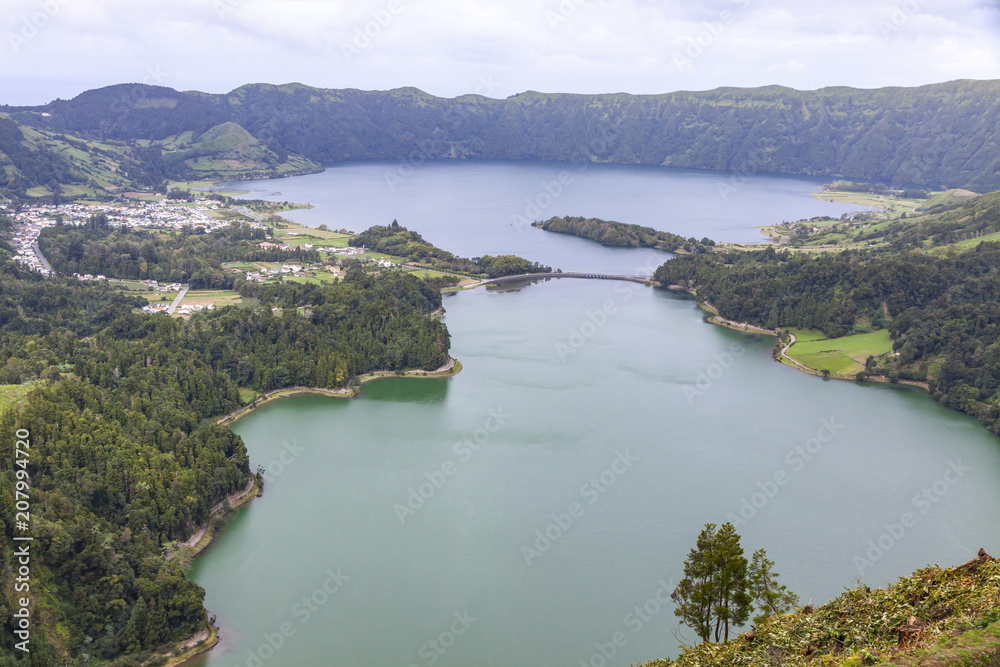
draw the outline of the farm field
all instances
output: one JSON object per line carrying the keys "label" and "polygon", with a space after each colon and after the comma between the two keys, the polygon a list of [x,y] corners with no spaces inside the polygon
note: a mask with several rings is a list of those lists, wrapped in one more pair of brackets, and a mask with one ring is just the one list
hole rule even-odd
{"label": "farm field", "polygon": [[892,351],[892,345],[887,329],[870,333],[850,335],[828,340],[820,331],[797,329],[788,330],[796,337],[796,343],[788,349],[787,355],[805,366],[821,371],[826,370],[834,374],[854,374],[864,369],[868,356],[878,356]]}

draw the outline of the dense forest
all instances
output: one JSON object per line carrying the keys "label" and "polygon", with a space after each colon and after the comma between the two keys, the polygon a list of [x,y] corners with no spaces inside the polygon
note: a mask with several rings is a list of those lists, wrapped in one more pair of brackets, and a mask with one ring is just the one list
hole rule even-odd
{"label": "dense forest", "polygon": [[554,217],[547,220],[533,222],[532,226],[548,231],[573,235],[596,241],[605,246],[614,247],[633,247],[654,248],[666,251],[686,253],[706,252],[715,242],[705,237],[700,241],[693,238],[685,239],[681,236],[638,225],[592,218],[574,217]]}
{"label": "dense forest", "polygon": [[[0,415],[0,428],[9,435],[22,428],[30,432],[33,618],[30,660],[9,648],[15,643],[8,611],[16,608],[11,587],[0,588],[0,665],[88,664],[92,660],[135,666],[159,645],[188,637],[207,624],[203,590],[185,576],[177,562],[163,558],[168,543],[186,538],[209,519],[212,505],[246,486],[251,477],[246,449],[238,436],[205,420],[231,411],[240,405],[240,386],[261,391],[295,385],[342,387],[354,376],[372,370],[435,369],[447,361],[449,340],[445,325],[427,315],[441,306],[440,293],[427,283],[395,271],[370,276],[357,265],[348,270],[343,282],[326,286],[242,284],[240,289],[261,304],[254,310],[230,307],[195,316],[189,321],[134,312],[144,301],[106,285],[44,278],[6,262],[0,268],[0,383],[33,383],[25,401]],[[0,564],[9,573],[14,563],[14,439],[6,436],[0,440]]]}
{"label": "dense forest", "polygon": [[469,259],[458,257],[451,253],[436,247],[423,239],[419,233],[407,229],[394,220],[389,226],[374,226],[354,237],[349,242],[351,246],[368,248],[377,252],[405,258],[410,261],[417,261],[441,270],[492,278],[533,273],[550,273],[552,268],[512,255],[490,256],[490,255]]}
{"label": "dense forest", "polygon": [[289,262],[320,261],[321,255],[317,251],[298,248],[288,251],[261,248],[256,244],[268,237],[264,230],[235,225],[211,231],[186,228],[179,233],[109,226],[105,215],[99,214],[82,226],[55,225],[44,229],[39,237],[40,249],[56,271],[65,275],[82,274],[103,275],[120,279],[189,283],[193,289],[232,289],[244,281],[241,273],[221,269],[223,262]]}
{"label": "dense forest", "polygon": [[895,379],[930,380],[931,396],[948,406],[976,416],[995,433],[1000,432],[1000,242],[983,242],[968,252],[931,254],[922,251],[848,250],[837,253],[809,254],[775,250],[772,246],[762,251],[683,256],[662,265],[653,277],[662,284],[695,291],[698,298],[715,306],[723,317],[768,328],[798,327],[819,329],[830,338],[888,327],[898,358],[884,367],[870,367],[870,371]]}
{"label": "dense forest", "polygon": [[164,87],[124,84],[88,91],[72,99],[29,108],[0,107],[19,122],[94,139],[123,141],[159,140],[189,132],[197,136],[225,123],[235,123],[279,156],[298,155],[317,162],[388,159],[417,163],[429,158],[463,158],[610,162],[705,169],[849,177],[932,187],[966,187],[979,192],[1000,188],[1000,160],[994,152],[1000,126],[1000,81],[955,81],[918,87],[865,90],[837,87],[804,92],[778,86],[747,89],[733,88],[652,95],[579,95],[527,92],[500,100],[474,94],[446,100],[412,88],[378,91],[316,89],[302,85],[245,85],[227,94],[183,93]]}

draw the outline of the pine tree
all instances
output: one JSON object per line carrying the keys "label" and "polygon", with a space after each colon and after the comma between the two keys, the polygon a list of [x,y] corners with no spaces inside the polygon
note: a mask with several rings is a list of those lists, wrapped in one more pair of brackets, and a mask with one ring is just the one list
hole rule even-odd
{"label": "pine tree", "polygon": [[137,653],[144,648],[144,641],[146,637],[146,629],[148,618],[148,606],[144,598],[140,597],[133,607],[126,628],[126,640],[128,643],[127,653]]}
{"label": "pine tree", "polygon": [[700,533],[695,548],[691,550],[684,565],[684,578],[670,596],[677,606],[674,612],[683,622],[694,630],[704,643],[708,643],[712,630],[712,620],[715,616],[715,602],[713,552],[717,533],[715,524],[707,524]]}
{"label": "pine tree", "polygon": [[777,581],[779,575],[772,570],[774,562],[768,559],[764,549],[760,549],[753,554],[749,570],[750,592],[759,613],[753,620],[755,624],[759,624],[772,615],[788,613],[795,609],[799,603],[799,597]]}
{"label": "pine tree", "polygon": [[671,596],[677,606],[675,613],[685,624],[694,629],[703,642],[716,641],[728,641],[730,629],[745,624],[753,607],[753,600],[749,591],[748,564],[740,543],[740,538],[732,524],[728,522],[718,529],[714,524],[706,524],[698,538],[696,548],[691,550],[684,566],[684,578]]}
{"label": "pine tree", "polygon": [[727,522],[718,531],[713,557],[713,564],[716,570],[717,614],[715,629],[715,641],[728,641],[730,628],[736,628],[746,623],[753,608],[753,600],[749,592],[748,563],[740,542],[740,537],[731,523]]}

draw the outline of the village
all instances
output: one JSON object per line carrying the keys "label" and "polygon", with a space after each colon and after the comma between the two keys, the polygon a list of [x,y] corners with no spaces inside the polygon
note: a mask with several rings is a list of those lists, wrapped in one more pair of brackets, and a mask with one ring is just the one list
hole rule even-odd
{"label": "village", "polygon": [[[220,216],[211,214],[227,208],[214,200],[201,199],[192,204],[164,199],[156,201],[129,200],[126,205],[93,204],[76,203],[53,205],[23,206],[12,215],[17,225],[13,241],[15,252],[15,260],[46,276],[51,275],[52,269],[37,248],[37,240],[43,228],[58,224],[78,226],[87,223],[93,216],[104,214],[110,226],[133,228],[176,230],[188,228],[216,229],[228,225],[229,221]],[[271,229],[260,220],[248,219],[246,223],[255,228]],[[103,278],[87,276],[82,279]]]}
{"label": "village", "polygon": [[[192,203],[164,199],[155,201],[130,200],[123,205],[77,203],[23,207],[11,215],[17,224],[13,240],[16,261],[46,277],[53,275],[54,271],[38,247],[38,239],[43,229],[59,224],[73,226],[85,226],[95,215],[104,214],[109,226],[133,229],[159,229],[169,231],[198,228],[208,231],[230,225],[233,220],[267,232],[267,240],[256,243],[260,248],[290,252],[299,248],[316,251],[335,257],[369,261],[383,269],[398,266],[399,262],[347,244],[350,234],[327,232],[292,226],[300,231],[280,230],[265,223],[263,216],[243,206],[228,207],[214,200],[200,199]],[[183,317],[225,305],[240,305],[242,301],[236,292],[189,291],[189,286],[181,283],[161,283],[155,280],[132,281],[109,279],[103,274],[72,274],[76,280],[108,282],[140,294],[149,302],[141,311]],[[320,283],[340,280],[343,274],[336,263],[304,262],[233,262],[222,265],[225,270],[242,273],[247,281],[263,283],[282,280]]]}

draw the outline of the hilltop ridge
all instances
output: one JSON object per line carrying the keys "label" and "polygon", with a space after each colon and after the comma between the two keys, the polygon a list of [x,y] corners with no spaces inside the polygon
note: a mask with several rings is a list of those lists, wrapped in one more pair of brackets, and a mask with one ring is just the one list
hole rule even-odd
{"label": "hilltop ridge", "polygon": [[247,84],[222,95],[139,84],[119,84],[33,107],[0,107],[14,122],[43,131],[70,134],[88,141],[121,141],[130,146],[161,141],[188,133],[195,137],[225,123],[236,123],[282,160],[297,157],[298,168],[269,169],[276,176],[318,163],[353,160],[400,160],[450,158],[580,161],[867,179],[941,189],[963,187],[980,193],[1000,188],[1000,158],[993,149],[1000,140],[1000,81],[961,80],[910,88],[893,87],[867,90],[839,86],[804,92],[780,86],[671,92],[657,95],[604,94],[590,95],[525,92],[500,100],[478,94],[446,99],[412,88],[378,91],[315,88],[301,84]]}

